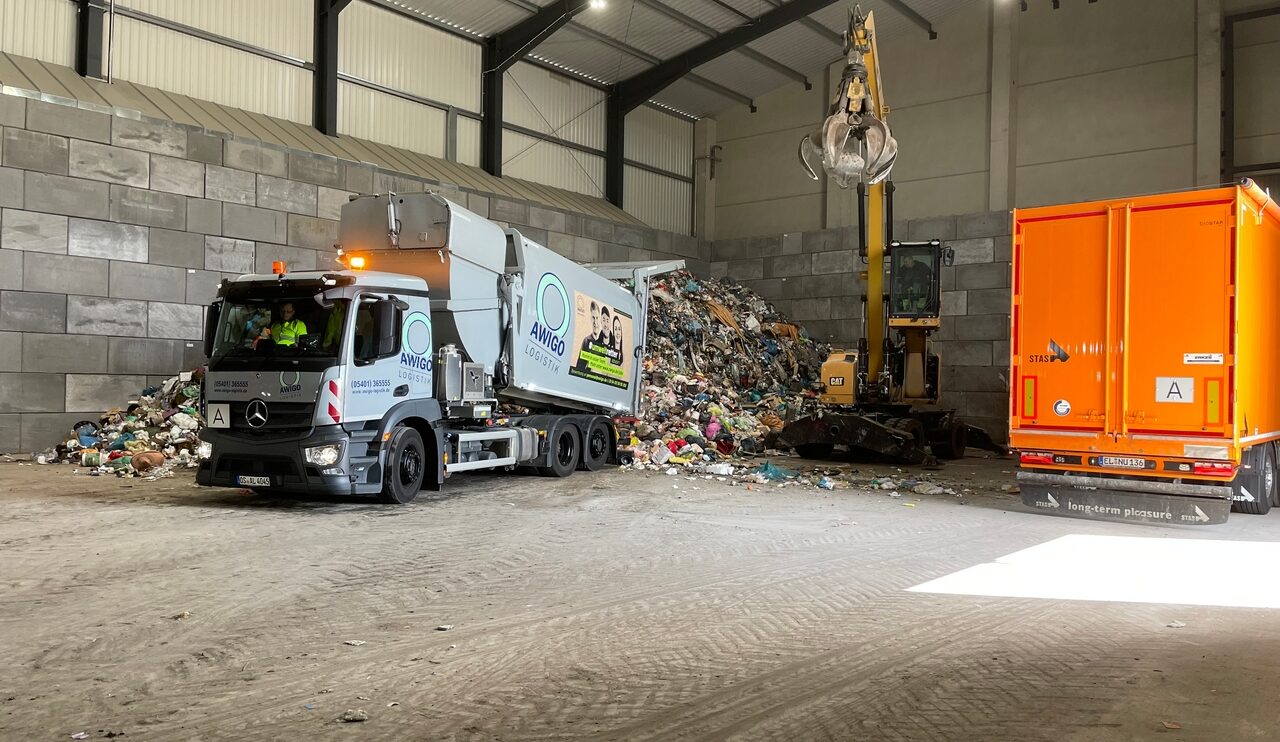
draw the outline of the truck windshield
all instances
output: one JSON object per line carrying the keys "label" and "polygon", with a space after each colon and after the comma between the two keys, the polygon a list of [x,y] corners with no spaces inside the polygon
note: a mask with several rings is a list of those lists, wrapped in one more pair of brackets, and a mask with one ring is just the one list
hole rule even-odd
{"label": "truck windshield", "polygon": [[330,308],[320,306],[312,294],[262,297],[229,296],[224,300],[215,337],[213,357],[337,357],[348,300],[336,300]]}

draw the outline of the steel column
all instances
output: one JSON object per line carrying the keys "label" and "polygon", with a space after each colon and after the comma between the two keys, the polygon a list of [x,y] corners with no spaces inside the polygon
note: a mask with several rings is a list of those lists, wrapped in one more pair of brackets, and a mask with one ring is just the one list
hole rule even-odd
{"label": "steel column", "polygon": [[337,136],[337,98],[339,18],[341,12],[352,0],[315,0],[313,26],[314,48],[313,99],[313,126],[325,135]]}

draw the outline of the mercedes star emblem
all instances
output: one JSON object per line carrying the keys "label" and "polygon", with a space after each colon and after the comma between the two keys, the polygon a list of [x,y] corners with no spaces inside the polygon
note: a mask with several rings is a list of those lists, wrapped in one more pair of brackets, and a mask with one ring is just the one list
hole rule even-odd
{"label": "mercedes star emblem", "polygon": [[249,403],[246,409],[245,416],[247,424],[254,429],[264,427],[268,419],[268,412],[266,403],[260,399],[255,399]]}

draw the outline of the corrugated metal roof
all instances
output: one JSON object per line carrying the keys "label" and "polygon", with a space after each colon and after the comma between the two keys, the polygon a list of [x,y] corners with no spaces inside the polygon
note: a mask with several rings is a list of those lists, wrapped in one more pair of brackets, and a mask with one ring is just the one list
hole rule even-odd
{"label": "corrugated metal roof", "polygon": [[385,0],[386,4],[441,22],[469,35],[482,36],[491,36],[515,25],[527,17],[529,13],[503,0]]}
{"label": "corrugated metal roof", "polygon": [[69,68],[25,57],[0,53],[0,86],[4,93],[34,96],[61,103],[111,109],[118,115],[133,116],[137,114],[199,127],[239,137],[363,163],[469,189],[521,199],[623,223],[644,224],[606,200],[509,177],[496,178],[481,169],[370,141],[347,136],[328,137],[309,126],[120,80],[110,83],[81,77]]}

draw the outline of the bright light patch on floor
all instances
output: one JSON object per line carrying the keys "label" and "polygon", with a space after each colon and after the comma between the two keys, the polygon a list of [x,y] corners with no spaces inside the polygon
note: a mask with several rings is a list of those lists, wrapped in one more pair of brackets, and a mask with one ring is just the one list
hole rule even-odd
{"label": "bright light patch on floor", "polygon": [[1070,535],[910,588],[914,592],[1030,598],[1264,608],[1280,608],[1280,581],[1268,578],[1280,561],[1280,543]]}

